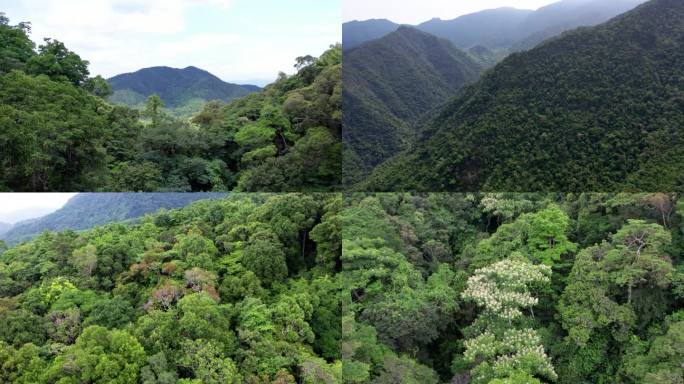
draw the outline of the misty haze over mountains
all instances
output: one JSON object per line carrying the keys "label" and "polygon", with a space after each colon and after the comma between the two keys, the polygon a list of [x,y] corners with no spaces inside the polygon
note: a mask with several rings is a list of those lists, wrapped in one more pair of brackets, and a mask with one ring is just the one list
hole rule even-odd
{"label": "misty haze over mountains", "polygon": [[10,224],[10,225],[16,223],[38,217],[40,217],[55,211],[58,208],[52,208],[40,206],[25,208],[1,214],[0,217],[0,222]]}
{"label": "misty haze over mountains", "polygon": [[[608,20],[617,15],[625,12],[644,2],[646,0],[563,0],[534,11],[511,8],[510,7],[486,10],[462,16],[452,20],[433,19],[414,26],[421,30],[449,40],[458,48],[465,49],[480,45],[493,49],[518,50],[528,49],[549,38],[568,30],[583,26],[593,26]],[[363,21],[352,21],[343,24],[343,44],[345,49],[350,49],[371,40],[377,39],[397,30],[400,25],[388,20],[375,19]]]}

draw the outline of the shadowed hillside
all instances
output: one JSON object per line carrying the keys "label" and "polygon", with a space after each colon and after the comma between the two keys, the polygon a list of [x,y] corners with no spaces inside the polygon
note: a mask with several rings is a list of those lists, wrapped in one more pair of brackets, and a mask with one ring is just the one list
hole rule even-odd
{"label": "shadowed hillside", "polygon": [[345,177],[356,178],[356,173],[364,169],[370,169],[405,147],[415,136],[414,124],[423,114],[441,103],[465,85],[476,80],[482,69],[469,55],[455,48],[451,43],[410,27],[401,27],[399,30],[383,38],[345,52],[343,72],[344,82],[344,126],[345,160],[348,165],[345,169]]}
{"label": "shadowed hillside", "polygon": [[380,167],[363,188],[382,189],[459,190],[625,190],[673,190],[683,186],[684,134],[681,129],[684,124],[684,2],[676,0],[653,0],[601,26],[571,32],[527,52],[511,55],[432,118],[419,144]]}

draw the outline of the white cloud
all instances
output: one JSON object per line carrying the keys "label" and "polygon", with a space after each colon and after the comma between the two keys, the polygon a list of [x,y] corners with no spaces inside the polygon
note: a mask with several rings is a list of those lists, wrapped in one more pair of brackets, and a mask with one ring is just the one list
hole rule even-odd
{"label": "white cloud", "polygon": [[0,193],[0,222],[4,222],[13,224],[19,221],[42,216],[61,208],[76,193]]}
{"label": "white cloud", "polygon": [[6,0],[10,4],[6,8],[12,22],[31,21],[33,28],[32,39],[40,44],[45,36],[61,41],[90,63],[91,73],[108,77],[146,67],[163,65],[182,68],[191,65],[207,70],[228,81],[275,79],[279,70],[291,72],[295,57],[306,54],[320,54],[330,44],[340,41],[339,22],[330,22],[331,18],[339,19],[339,7],[325,15],[313,15],[305,12],[315,12],[293,4],[269,0]]}

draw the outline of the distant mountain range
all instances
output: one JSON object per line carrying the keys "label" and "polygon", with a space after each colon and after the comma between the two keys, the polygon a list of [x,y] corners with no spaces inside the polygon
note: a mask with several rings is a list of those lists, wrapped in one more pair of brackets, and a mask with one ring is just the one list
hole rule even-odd
{"label": "distant mountain range", "polygon": [[183,207],[198,200],[228,196],[224,193],[82,193],[73,197],[60,209],[43,217],[27,220],[16,224],[3,233],[2,229],[7,227],[0,224],[0,240],[4,240],[9,244],[15,244],[32,238],[45,231],[62,231],[68,229],[83,230],[108,223],[133,219],[155,212],[162,208],[169,209]]}
{"label": "distant mountain range", "polygon": [[484,66],[475,61],[470,55],[456,48],[448,41],[410,27],[401,26],[397,31],[379,39],[349,50],[345,54],[343,70],[344,83],[343,94],[344,148],[345,175],[355,178],[405,148],[415,137],[414,124],[428,111],[443,103],[464,86],[477,80]]}
{"label": "distant mountain range", "polygon": [[[684,122],[684,0],[652,0],[597,27],[579,29],[543,43],[532,50],[513,54],[484,74],[480,80],[424,120],[420,138],[408,149],[378,167],[360,189],[379,191],[391,190],[466,191],[577,191],[636,190],[643,191],[680,190],[684,184],[684,133],[681,128]],[[395,86],[402,87],[411,79],[406,79]]]}
{"label": "distant mountain range", "polygon": [[[492,9],[462,16],[452,20],[433,19],[417,25],[418,29],[449,40],[458,48],[465,49],[480,45],[492,49],[520,50],[532,48],[542,41],[566,31],[582,26],[593,26],[606,21],[615,16],[625,12],[644,2],[645,0],[563,0],[534,11],[509,8]],[[346,50],[371,40],[377,39],[397,30],[399,25],[388,20],[377,19],[372,20],[343,23],[343,43]]]}
{"label": "distant mountain range", "polygon": [[142,107],[149,95],[156,94],[164,101],[166,107],[182,114],[189,114],[200,110],[205,102],[212,100],[219,100],[227,102],[261,90],[257,85],[242,85],[225,82],[207,71],[191,66],[183,69],[179,69],[167,67],[155,67],[142,69],[135,72],[118,75],[107,80],[112,86],[114,93],[110,98],[112,102],[133,107]]}

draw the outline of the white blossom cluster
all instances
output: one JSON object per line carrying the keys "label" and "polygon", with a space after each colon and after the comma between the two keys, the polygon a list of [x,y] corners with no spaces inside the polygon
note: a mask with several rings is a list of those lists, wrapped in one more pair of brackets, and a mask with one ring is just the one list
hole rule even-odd
{"label": "white blossom cluster", "polygon": [[[532,307],[539,301],[528,292],[528,284],[535,282],[550,282],[551,268],[544,265],[533,265],[527,261],[511,258],[478,270],[468,279],[467,286],[462,295],[466,299],[472,300],[484,308],[487,315],[510,321],[523,315],[521,308]],[[529,328],[520,329],[512,328],[503,329],[495,326],[489,326],[482,334],[465,342],[464,358],[471,363],[484,359],[490,363],[497,377],[505,377],[515,370],[521,370],[536,376],[542,376],[554,381],[558,378],[550,359],[545,353],[540,335],[533,329]]]}
{"label": "white blossom cluster", "polygon": [[507,372],[515,370],[523,370],[532,374],[546,377],[552,380],[557,380],[557,375],[552,364],[541,343],[541,338],[535,330],[529,328],[520,330],[514,329],[506,330],[502,336],[498,338],[494,333],[487,331],[475,338],[465,341],[466,350],[464,356],[467,361],[474,362],[481,358],[492,361],[494,372],[500,377],[505,377]]}
{"label": "white blossom cluster", "polygon": [[541,345],[541,338],[535,330],[530,328],[523,329],[508,329],[499,337],[489,330],[472,339],[465,341],[466,350],[463,356],[469,361],[474,361],[478,357],[492,358],[498,355],[516,353],[522,350],[532,348]]}
{"label": "white blossom cluster", "polygon": [[542,345],[533,346],[526,347],[511,355],[504,355],[499,357],[493,364],[494,372],[499,376],[505,376],[507,372],[515,370],[523,370],[534,375],[543,376],[555,381],[558,377],[552,364]]}
{"label": "white blossom cluster", "polygon": [[478,305],[483,306],[486,311],[509,321],[522,316],[521,308],[532,307],[538,303],[538,299],[532,296],[527,290],[528,283],[537,282],[548,282],[551,268],[545,265],[535,265],[522,261],[507,259],[475,271],[475,274],[468,279],[467,287],[462,294],[463,298],[475,301]]}
{"label": "white blossom cluster", "polygon": [[541,338],[535,330],[530,328],[523,329],[509,329],[505,331],[501,342],[502,348],[508,351],[518,351],[527,348],[541,345]]}
{"label": "white blossom cluster", "polygon": [[475,338],[467,340],[464,343],[465,348],[464,357],[468,362],[474,362],[478,356],[488,358],[496,357],[499,351],[499,345],[494,334],[488,331],[486,331]]}

